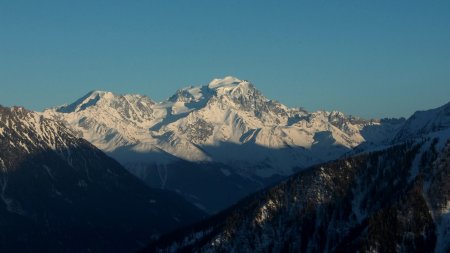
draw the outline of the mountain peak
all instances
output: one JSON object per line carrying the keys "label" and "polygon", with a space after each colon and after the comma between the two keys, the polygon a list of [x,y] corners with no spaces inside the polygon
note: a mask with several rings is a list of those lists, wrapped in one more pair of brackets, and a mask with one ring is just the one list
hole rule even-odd
{"label": "mountain peak", "polygon": [[94,90],[89,92],[85,95],[71,104],[61,106],[56,108],[56,112],[65,113],[70,113],[82,111],[94,106],[102,104],[108,106],[117,106],[118,103],[137,103],[137,101],[140,101],[142,105],[155,104],[151,99],[144,95],[132,94],[119,95],[108,91]]}
{"label": "mountain peak", "polygon": [[438,108],[422,111],[418,111],[413,114],[405,123],[400,131],[398,132],[394,142],[404,141],[411,138],[415,138],[424,135],[435,132],[438,132],[450,128],[450,102]]}
{"label": "mountain peak", "polygon": [[213,90],[215,94],[220,95],[218,96],[225,95],[230,95],[231,97],[238,98],[243,96],[262,97],[262,100],[267,100],[260,91],[256,89],[254,85],[248,81],[239,79],[235,77],[231,76],[227,76],[222,79],[215,79],[210,82],[208,86],[207,86],[209,90]]}
{"label": "mountain peak", "polygon": [[214,79],[208,84],[208,88],[212,89],[216,89],[224,87],[235,87],[244,81],[232,76],[227,76],[222,79]]}
{"label": "mountain peak", "polygon": [[59,108],[55,110],[58,112],[67,113],[76,112],[84,110],[88,107],[96,104],[100,99],[101,98],[105,96],[115,96],[110,92],[95,90],[94,90],[89,92],[85,95],[71,104],[59,107]]}
{"label": "mountain peak", "polygon": [[[227,77],[213,79],[208,85],[200,86],[191,86],[184,88],[180,89],[173,95],[167,101],[173,102],[192,103],[197,104],[201,101],[208,101],[212,97],[225,95],[234,98],[238,98],[244,96],[254,95],[261,96],[261,93],[255,88],[253,84],[245,80],[242,80],[232,76],[225,76]],[[201,105],[205,105],[205,103],[200,103]]]}

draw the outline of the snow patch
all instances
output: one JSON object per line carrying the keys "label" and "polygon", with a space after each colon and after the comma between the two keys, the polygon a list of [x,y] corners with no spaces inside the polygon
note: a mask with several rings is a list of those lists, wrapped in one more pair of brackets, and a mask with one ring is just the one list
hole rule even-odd
{"label": "snow patch", "polygon": [[43,169],[44,168],[51,179],[54,179],[54,177],[53,173],[52,173],[50,168],[46,165],[43,165]]}
{"label": "snow patch", "polygon": [[269,199],[259,210],[259,211],[256,217],[255,216],[255,221],[259,226],[263,225],[266,220],[270,218],[270,214],[275,210],[277,209],[277,205],[276,204],[273,200]]}
{"label": "snow patch", "polygon": [[15,213],[20,215],[24,215],[25,213],[20,204],[12,199],[8,198],[6,195],[6,189],[8,181],[9,180],[5,177],[4,177],[0,179],[1,188],[1,192],[0,197],[6,206],[7,210],[10,212]]}
{"label": "snow patch", "polygon": [[242,82],[241,80],[235,77],[229,76],[226,77],[222,79],[215,79],[210,82],[208,86],[211,89],[215,89],[223,87],[234,87],[238,85],[238,84]]}
{"label": "snow patch", "polygon": [[436,248],[435,252],[437,253],[441,253],[448,252],[449,249],[450,251],[450,200],[448,200],[446,205],[440,211],[440,216],[438,224],[437,233],[437,237]]}
{"label": "snow patch", "polygon": [[231,174],[231,172],[227,169],[222,168],[220,169],[222,173],[226,176],[230,176]]}
{"label": "snow patch", "polygon": [[356,187],[353,190],[354,197],[351,203],[352,205],[352,210],[357,222],[360,223],[365,219],[366,215],[361,206],[363,204],[363,200],[367,193],[367,190],[365,186],[361,184],[361,180],[362,179],[358,178],[356,183]]}
{"label": "snow patch", "polygon": [[412,165],[410,171],[410,175],[408,181],[410,183],[416,178],[418,174],[420,169],[419,167],[421,158],[422,158],[423,153],[428,151],[430,148],[431,143],[429,140],[428,142],[422,145],[420,149],[417,153],[412,163]]}

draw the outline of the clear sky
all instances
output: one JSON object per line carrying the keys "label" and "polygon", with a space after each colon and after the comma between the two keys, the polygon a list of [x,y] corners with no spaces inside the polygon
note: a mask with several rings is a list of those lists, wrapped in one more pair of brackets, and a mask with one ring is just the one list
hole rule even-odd
{"label": "clear sky", "polygon": [[450,0],[420,1],[413,0],[385,1],[354,0],[307,1],[191,0],[69,1],[0,0],[0,105],[20,105],[36,110],[72,102],[91,90],[107,90],[119,93],[141,93],[159,102],[171,95],[178,89],[190,85],[207,84],[212,78],[230,75],[251,81],[268,97],[290,106],[303,107],[311,111],[319,109],[340,110],[348,114],[370,117],[410,116],[415,110],[433,108],[450,101]]}

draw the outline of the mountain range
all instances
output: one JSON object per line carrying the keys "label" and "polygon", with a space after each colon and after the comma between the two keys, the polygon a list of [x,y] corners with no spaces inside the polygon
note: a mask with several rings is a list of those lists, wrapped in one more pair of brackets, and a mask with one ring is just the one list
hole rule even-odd
{"label": "mountain range", "polygon": [[[293,173],[297,170],[330,160],[336,159],[362,145],[364,149],[388,144],[404,123],[403,119],[366,120],[358,117],[347,116],[340,112],[317,111],[311,113],[299,108],[290,108],[276,101],[268,99],[250,82],[233,77],[226,77],[222,79],[215,79],[205,86],[182,88],[164,102],[156,102],[145,96],[139,95],[119,95],[103,91],[93,91],[71,104],[48,109],[43,112],[44,116],[61,121],[79,135],[89,141],[125,166],[131,172],[153,187],[177,191],[193,203],[208,212],[213,213],[225,208],[244,196]],[[204,188],[198,186],[198,180],[213,182]]]}
{"label": "mountain range", "polygon": [[417,112],[406,121],[394,137],[390,145],[314,166],[297,173],[280,183],[265,189],[244,199],[237,204],[205,221],[166,235],[151,243],[144,252],[450,252],[450,103],[432,110]]}
{"label": "mountain range", "polygon": [[145,248],[143,252],[450,252],[450,103],[435,109],[415,112],[409,119],[364,119],[335,111],[309,112],[301,108],[291,108],[267,98],[250,82],[233,77],[212,80],[208,85],[181,89],[165,101],[156,102],[143,95],[119,95],[104,91],[92,91],[71,104],[51,108],[41,112],[33,112],[20,107],[0,108],[0,252],[130,252]]}

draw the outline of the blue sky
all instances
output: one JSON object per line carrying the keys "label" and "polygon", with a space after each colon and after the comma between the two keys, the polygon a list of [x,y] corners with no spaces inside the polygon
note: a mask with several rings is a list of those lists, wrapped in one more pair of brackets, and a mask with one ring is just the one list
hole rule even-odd
{"label": "blue sky", "polygon": [[416,110],[433,108],[450,101],[450,1],[350,1],[217,1],[213,0],[109,1],[12,1],[0,0],[0,103],[7,106],[18,105],[37,110],[74,101],[89,91],[97,89],[123,93],[141,93],[159,102],[171,95],[178,89],[185,86],[207,84],[212,78],[230,75],[252,81],[266,96],[291,106],[302,107],[312,111],[317,109],[340,110],[348,114],[370,117],[389,117],[408,116]]}

